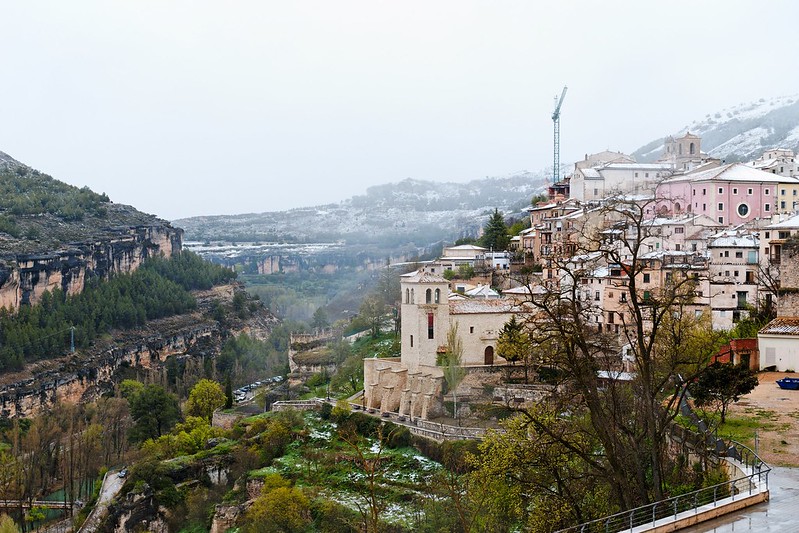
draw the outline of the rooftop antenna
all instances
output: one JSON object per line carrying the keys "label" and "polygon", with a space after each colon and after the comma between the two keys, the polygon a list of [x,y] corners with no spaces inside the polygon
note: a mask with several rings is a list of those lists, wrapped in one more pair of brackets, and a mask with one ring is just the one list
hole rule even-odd
{"label": "rooftop antenna", "polygon": [[560,111],[567,89],[565,85],[559,99],[557,95],[554,96],[555,106],[552,117],[554,128],[554,154],[553,177],[553,184],[558,183],[560,178],[559,174],[560,168]]}

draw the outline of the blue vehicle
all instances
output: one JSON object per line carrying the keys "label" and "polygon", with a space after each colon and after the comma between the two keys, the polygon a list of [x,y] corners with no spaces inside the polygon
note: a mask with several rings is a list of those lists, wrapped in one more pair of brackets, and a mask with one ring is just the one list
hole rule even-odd
{"label": "blue vehicle", "polygon": [[775,381],[781,389],[792,390],[799,390],[799,378],[787,377]]}

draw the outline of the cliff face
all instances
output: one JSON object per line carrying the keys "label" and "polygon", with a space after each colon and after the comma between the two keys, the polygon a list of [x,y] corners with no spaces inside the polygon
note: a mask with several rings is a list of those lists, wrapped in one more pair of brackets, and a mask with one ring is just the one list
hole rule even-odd
{"label": "cliff face", "polygon": [[0,417],[33,416],[51,408],[56,402],[70,403],[74,404],[95,401],[105,392],[113,390],[115,373],[122,367],[139,367],[145,369],[154,369],[172,355],[190,355],[195,351],[200,351],[210,347],[218,347],[222,340],[222,334],[216,322],[205,322],[166,332],[154,332],[149,335],[118,344],[113,347],[84,359],[70,358],[60,362],[55,368],[39,372],[32,377],[14,381],[0,388]]}
{"label": "cliff face", "polygon": [[57,402],[75,404],[95,401],[105,393],[113,391],[121,370],[128,368],[137,368],[157,379],[164,371],[164,364],[170,356],[196,358],[217,356],[227,338],[243,333],[264,340],[279,321],[262,306],[245,320],[235,320],[223,328],[210,315],[210,307],[219,300],[227,306],[241,286],[237,284],[218,287],[196,294],[199,309],[193,313],[149,321],[144,329],[117,333],[105,343],[85,352],[54,360],[41,361],[19,373],[0,375],[0,417],[30,417],[49,409]]}
{"label": "cliff face", "polygon": [[87,278],[98,276],[106,279],[112,274],[129,272],[136,269],[146,258],[161,254],[168,257],[181,250],[183,230],[164,224],[155,224],[107,229],[104,237],[90,242],[74,243],[62,249],[48,253],[18,254],[7,258],[0,265],[0,306],[15,310],[19,305],[37,303],[44,292],[58,288],[68,294],[80,293],[83,289]]}

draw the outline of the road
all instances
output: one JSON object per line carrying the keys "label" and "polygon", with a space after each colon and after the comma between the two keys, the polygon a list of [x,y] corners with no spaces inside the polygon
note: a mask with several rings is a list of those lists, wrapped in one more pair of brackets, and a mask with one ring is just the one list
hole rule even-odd
{"label": "road", "polygon": [[95,507],[79,530],[79,533],[94,533],[105,516],[109,505],[120,491],[125,481],[125,478],[120,478],[117,471],[109,471],[105,477]]}

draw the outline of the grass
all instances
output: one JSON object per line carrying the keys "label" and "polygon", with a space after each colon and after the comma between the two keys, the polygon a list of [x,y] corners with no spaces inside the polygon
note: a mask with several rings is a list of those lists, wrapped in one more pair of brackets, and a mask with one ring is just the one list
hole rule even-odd
{"label": "grass", "polygon": [[[724,424],[719,424],[720,414],[715,412],[697,410],[697,414],[707,423],[710,428],[716,428],[718,437],[737,441],[751,448],[754,444],[754,437],[756,432],[790,429],[790,425],[782,424],[777,425],[778,415],[775,411],[746,407],[742,415],[735,415],[728,413]],[[688,419],[680,415],[675,418],[675,422],[684,427],[694,430],[697,430]]]}
{"label": "grass", "polygon": [[[302,438],[296,439],[287,446],[283,455],[275,459],[272,464],[249,472],[249,478],[255,479],[276,473],[313,493],[318,492],[326,498],[357,512],[357,503],[364,503],[364,496],[367,492],[367,477],[355,451],[351,446],[339,438],[334,422],[321,420],[316,414],[304,413],[305,427]],[[414,513],[414,506],[425,497],[427,485],[441,466],[436,462],[420,457],[419,451],[409,447],[395,449],[384,447],[381,453],[380,473],[377,478],[380,498],[392,511],[386,514],[386,521],[408,526]],[[359,444],[367,457],[376,457],[377,441],[368,437]]]}

